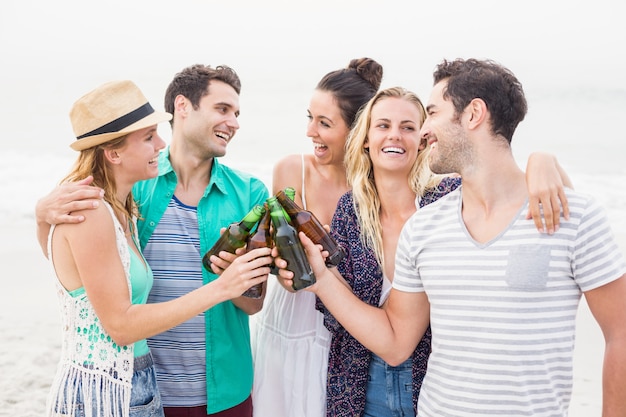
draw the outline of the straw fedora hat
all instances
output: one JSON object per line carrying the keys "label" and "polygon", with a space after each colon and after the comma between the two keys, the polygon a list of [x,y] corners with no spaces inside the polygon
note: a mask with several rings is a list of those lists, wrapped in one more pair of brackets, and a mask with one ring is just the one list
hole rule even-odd
{"label": "straw fedora hat", "polygon": [[74,104],[70,112],[70,118],[75,136],[77,140],[70,145],[72,149],[79,151],[90,148],[127,134],[172,119],[172,114],[164,112],[156,112],[138,87],[131,81],[125,80],[111,82],[104,84],[80,98]]}

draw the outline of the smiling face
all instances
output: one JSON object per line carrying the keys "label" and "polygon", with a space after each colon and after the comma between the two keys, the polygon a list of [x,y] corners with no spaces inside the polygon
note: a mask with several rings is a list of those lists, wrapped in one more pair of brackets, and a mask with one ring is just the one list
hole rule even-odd
{"label": "smiling face", "polygon": [[314,155],[318,163],[323,165],[334,163],[342,163],[344,156],[344,150],[346,138],[349,132],[349,129],[341,115],[341,111],[332,93],[327,91],[315,90],[312,96],[309,107],[307,116],[309,120],[307,126],[307,136],[312,140],[314,147]]}
{"label": "smiling face", "polygon": [[443,97],[447,84],[445,80],[435,84],[427,106],[427,118],[420,132],[420,136],[425,139],[430,147],[429,164],[432,171],[437,174],[462,173],[464,164],[471,160],[472,150],[461,122],[460,118],[455,112],[454,106],[450,100]]}
{"label": "smiling face", "polygon": [[404,99],[396,97],[387,97],[377,102],[372,109],[370,126],[368,132],[368,139],[364,146],[368,150],[375,172],[388,171],[408,176],[417,158],[419,151],[425,148],[425,142],[421,140],[419,134],[422,117],[415,104]]}
{"label": "smiling face", "polygon": [[[226,152],[226,147],[239,128],[238,118],[240,110],[239,103],[239,94],[229,85],[220,81],[212,80],[209,85],[209,93],[201,98],[198,106],[195,110],[190,101],[182,96],[177,97],[177,102],[182,99],[181,110],[184,114],[183,135],[188,146],[199,151],[204,157],[208,158],[224,156]],[[176,122],[173,127],[176,129]]]}
{"label": "smiling face", "polygon": [[155,125],[133,132],[127,135],[121,147],[114,150],[114,153],[118,155],[120,170],[131,183],[138,181],[156,177],[158,174],[158,159],[159,151],[165,147],[165,143],[161,137],[157,134],[157,126]]}

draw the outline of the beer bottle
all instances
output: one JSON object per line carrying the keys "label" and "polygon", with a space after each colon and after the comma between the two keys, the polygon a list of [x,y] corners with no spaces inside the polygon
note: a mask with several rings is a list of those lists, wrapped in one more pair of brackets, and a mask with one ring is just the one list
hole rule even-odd
{"label": "beer bottle", "polygon": [[[294,200],[296,192],[294,188],[292,187],[286,187],[285,192],[290,199]],[[269,272],[272,274],[278,276],[278,269],[273,261],[270,266],[271,271]],[[285,217],[289,224],[293,225],[289,216],[283,206],[282,210]]]}
{"label": "beer bottle", "polygon": [[[272,238],[270,228],[271,219],[269,210],[266,203],[264,206],[265,211],[254,233],[250,234],[247,240],[246,252],[259,248],[270,247],[272,246]],[[263,283],[251,287],[241,295],[252,298],[260,298],[262,294]]]}
{"label": "beer bottle", "polygon": [[[295,197],[296,192],[294,188],[292,187],[288,187],[283,190],[282,191],[293,201]],[[283,206],[283,212],[285,217],[289,223],[293,225],[291,221],[290,217],[287,212]],[[275,196],[278,196],[279,191]]]}
{"label": "beer bottle", "polygon": [[287,213],[293,225],[297,231],[302,231],[316,244],[322,245],[323,249],[328,251],[329,255],[326,259],[326,265],[330,267],[338,264],[345,255],[343,248],[337,244],[335,240],[331,236],[312,212],[301,208],[291,199],[287,195],[287,189],[278,192],[276,197]]}
{"label": "beer bottle", "polygon": [[294,201],[296,192],[294,188],[292,187],[288,187],[283,190],[283,192],[293,201]]}
{"label": "beer bottle", "polygon": [[273,229],[273,235],[274,243],[280,255],[287,263],[287,268],[294,273],[292,288],[297,291],[314,284],[316,280],[301,243],[296,229],[288,223],[283,212],[283,208],[275,196],[270,196],[267,201],[269,206]]}
{"label": "beer bottle", "polygon": [[211,255],[218,255],[220,251],[225,251],[231,253],[235,253],[236,249],[242,247],[246,244],[246,240],[251,231],[264,213],[265,209],[260,205],[255,205],[245,216],[240,222],[235,222],[230,224],[215,243],[212,248],[207,251],[203,258],[203,265],[208,271],[212,271],[210,267],[211,263],[210,258]]}

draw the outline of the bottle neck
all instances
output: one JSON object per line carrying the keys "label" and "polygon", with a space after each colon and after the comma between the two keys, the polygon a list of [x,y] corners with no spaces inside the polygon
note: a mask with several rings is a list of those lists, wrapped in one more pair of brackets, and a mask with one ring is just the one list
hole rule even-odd
{"label": "bottle neck", "polygon": [[283,192],[282,191],[277,194],[277,199],[281,205],[287,213],[287,214],[291,216],[302,210],[298,205]]}
{"label": "bottle neck", "polygon": [[252,230],[255,225],[257,222],[258,221],[243,220],[238,224],[239,228],[246,230],[247,231],[248,231]]}
{"label": "bottle neck", "polygon": [[245,217],[239,222],[238,226],[243,229],[247,231],[252,230],[257,223],[265,212],[265,210],[260,206],[255,206],[251,211],[247,213]]}
{"label": "bottle neck", "polygon": [[261,219],[259,223],[258,228],[260,230],[269,231],[271,220],[270,212],[271,211],[267,210]]}
{"label": "bottle neck", "polygon": [[279,204],[277,200],[276,200],[269,203],[271,220],[275,227],[278,227],[284,224],[288,224],[284,214],[283,207]]}

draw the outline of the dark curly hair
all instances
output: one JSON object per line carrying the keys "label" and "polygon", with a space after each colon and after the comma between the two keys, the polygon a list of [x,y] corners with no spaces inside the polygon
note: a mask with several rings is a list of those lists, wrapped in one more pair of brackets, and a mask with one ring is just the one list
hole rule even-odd
{"label": "dark curly hair", "polygon": [[447,80],[447,85],[444,91],[443,97],[452,101],[456,114],[460,115],[469,103],[476,98],[483,99],[491,115],[491,127],[495,134],[503,136],[510,143],[515,130],[520,122],[524,119],[528,109],[526,100],[521,83],[510,70],[491,60],[465,59],[457,59],[452,61],[444,60],[436,67],[433,76],[435,85],[443,80]]}

